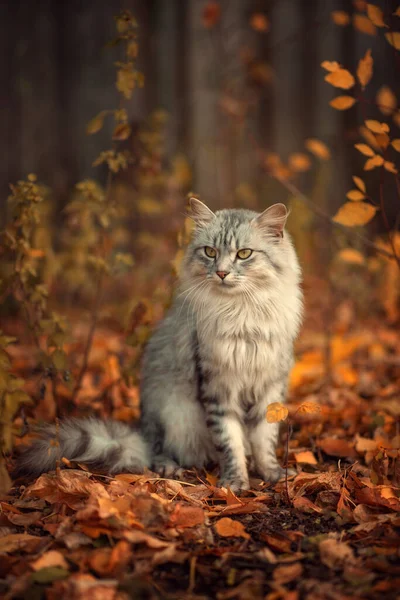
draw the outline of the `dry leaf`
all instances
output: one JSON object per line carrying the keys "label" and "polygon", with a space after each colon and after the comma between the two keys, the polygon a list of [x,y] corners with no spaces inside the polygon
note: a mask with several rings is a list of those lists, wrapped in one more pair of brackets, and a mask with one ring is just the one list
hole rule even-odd
{"label": "dry leaf", "polygon": [[365,183],[361,178],[357,176],[354,176],[352,177],[355,184],[362,192],[366,193],[366,187]]}
{"label": "dry leaf", "polygon": [[310,401],[305,401],[297,408],[296,413],[303,414],[313,414],[320,413],[321,411],[321,406],[318,404],[314,402]]}
{"label": "dry leaf", "polygon": [[330,101],[329,104],[334,108],[338,110],[346,110],[350,108],[355,104],[356,100],[354,97],[348,96],[338,96]]}
{"label": "dry leaf", "polygon": [[371,79],[373,72],[373,60],[370,48],[366,53],[364,57],[359,61],[357,69],[357,77],[361,85],[362,89],[364,89]]}
{"label": "dry leaf", "polygon": [[293,171],[300,172],[304,172],[310,169],[311,165],[311,160],[306,154],[302,153],[294,153],[289,156],[289,166]]}
{"label": "dry leaf", "polygon": [[268,18],[262,13],[254,13],[250,18],[250,25],[252,29],[258,32],[266,32],[269,30],[270,26]]}
{"label": "dry leaf", "polygon": [[345,248],[340,251],[337,255],[338,258],[343,261],[348,263],[361,265],[365,264],[365,259],[361,252],[352,248]]}
{"label": "dry leaf", "polygon": [[335,11],[331,11],[331,18],[333,22],[337,25],[341,26],[345,26],[349,24],[350,22],[350,16],[347,12],[339,10]]}
{"label": "dry leaf", "polygon": [[375,152],[369,146],[365,144],[355,144],[355,148],[364,155],[372,157],[375,156]]}
{"label": "dry leaf", "polygon": [[367,120],[366,119],[365,124],[368,129],[374,133],[380,134],[384,133],[388,133],[390,129],[387,123],[381,123],[375,120]]}
{"label": "dry leaf", "polygon": [[350,445],[348,441],[344,439],[332,438],[326,438],[318,440],[317,444],[325,453],[331,456],[342,457],[342,458],[349,457],[355,457],[356,453],[353,446]]}
{"label": "dry leaf", "polygon": [[386,25],[383,19],[383,13],[381,9],[377,6],[373,4],[367,4],[367,14],[369,18],[375,26],[380,27],[386,27]]}
{"label": "dry leaf", "polygon": [[330,72],[332,72],[336,71],[341,68],[341,66],[338,62],[334,61],[324,61],[321,63],[321,67]]}
{"label": "dry leaf", "polygon": [[381,166],[384,164],[384,160],[382,156],[378,155],[374,156],[365,162],[364,169],[366,171],[372,170],[377,167]]}
{"label": "dry leaf", "polygon": [[392,32],[385,33],[385,37],[389,44],[395,48],[396,50],[400,50],[400,32],[396,32],[390,31]]}
{"label": "dry leaf", "polygon": [[380,110],[384,115],[388,115],[392,114],[395,109],[397,105],[397,100],[395,95],[391,89],[387,86],[382,86],[378,91],[376,97],[376,101]]}
{"label": "dry leaf", "polygon": [[356,560],[352,548],[347,543],[339,541],[333,538],[328,538],[320,542],[319,547],[321,560],[325,565],[334,570],[338,570],[342,569],[349,564],[355,564]]}
{"label": "dry leaf", "polygon": [[88,122],[86,129],[86,133],[90,135],[90,134],[94,134],[101,130],[104,124],[104,120],[106,115],[107,115],[108,111],[102,111],[97,115],[94,118]]}
{"label": "dry leaf", "polygon": [[359,190],[353,189],[355,190],[350,190],[346,195],[346,197],[350,200],[355,201],[359,201],[365,199],[365,194],[363,193]]}
{"label": "dry leaf", "polygon": [[336,87],[343,89],[349,89],[355,85],[355,80],[352,74],[348,70],[340,68],[325,76],[325,81]]}
{"label": "dry leaf", "polygon": [[398,171],[393,162],[385,161],[384,161],[383,165],[386,170],[394,174],[397,174],[398,172]]}
{"label": "dry leaf", "polygon": [[266,418],[269,423],[274,423],[283,421],[287,418],[288,414],[288,409],[282,404],[278,402],[275,402],[270,404],[267,408],[266,414]]}
{"label": "dry leaf", "polygon": [[392,140],[391,144],[396,151],[399,152],[400,152],[400,138],[397,138]]}
{"label": "dry leaf", "polygon": [[317,465],[318,463],[314,455],[311,451],[304,451],[300,452],[296,452],[294,456],[295,456],[296,463],[301,463]]}
{"label": "dry leaf", "polygon": [[53,567],[60,567],[68,570],[69,566],[67,562],[61,552],[55,550],[51,550],[46,552],[35,561],[29,564],[34,571],[38,571],[44,568]]}
{"label": "dry leaf", "polygon": [[176,527],[184,528],[193,527],[204,523],[204,513],[203,509],[199,507],[187,506],[181,504],[177,504],[173,512],[170,517],[170,524]]}
{"label": "dry leaf", "polygon": [[319,158],[323,160],[329,160],[330,156],[330,151],[326,144],[319,140],[314,138],[306,139],[305,144],[306,149]]}
{"label": "dry leaf", "polygon": [[339,210],[333,218],[333,221],[349,227],[365,225],[372,220],[376,213],[377,209],[376,207],[364,202],[346,202]]}
{"label": "dry leaf", "polygon": [[221,13],[221,7],[218,1],[209,0],[206,4],[203,10],[202,18],[203,26],[208,29],[212,28],[220,21]]}
{"label": "dry leaf", "polygon": [[222,537],[242,537],[248,539],[250,538],[249,534],[245,530],[244,525],[240,522],[227,517],[219,519],[214,525],[216,533]]}
{"label": "dry leaf", "polygon": [[300,562],[296,562],[288,565],[281,565],[275,568],[273,572],[273,580],[280,584],[285,584],[300,578],[303,572],[303,568]]}
{"label": "dry leaf", "polygon": [[355,29],[362,33],[373,36],[377,35],[377,30],[375,26],[368,17],[360,14],[355,14],[353,17],[353,25]]}

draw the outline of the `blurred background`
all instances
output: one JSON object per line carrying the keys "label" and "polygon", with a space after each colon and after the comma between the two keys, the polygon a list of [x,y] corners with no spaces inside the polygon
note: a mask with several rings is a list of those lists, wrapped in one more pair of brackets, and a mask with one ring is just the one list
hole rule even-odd
{"label": "blurred background", "polygon": [[[304,140],[315,137],[328,145],[332,156],[329,165],[314,167],[313,174],[322,170],[323,184],[317,193],[332,214],[341,203],[351,181],[351,176],[362,164],[362,157],[354,151],[353,145],[359,136],[358,127],[363,118],[374,118],[375,106],[359,104],[349,111],[336,111],[328,104],[338,91],[325,82],[321,61],[334,59],[354,73],[359,60],[370,47],[375,63],[373,84],[375,94],[383,84],[397,91],[399,60],[379,29],[366,16],[366,2],[345,0],[223,0],[214,3],[203,0],[94,0],[62,2],[48,0],[22,2],[15,0],[2,2],[0,7],[1,53],[0,81],[2,148],[0,183],[3,209],[9,183],[32,171],[53,190],[58,206],[64,206],[76,181],[94,176],[93,161],[110,139],[111,123],[95,136],[88,138],[85,132],[87,122],[102,110],[115,107],[115,50],[106,44],[115,36],[115,15],[123,9],[130,9],[138,21],[139,47],[138,65],[145,77],[144,88],[135,92],[126,107],[131,121],[138,127],[160,108],[168,113],[165,136],[167,159],[181,152],[187,161],[192,175],[192,188],[214,206],[241,205],[254,196],[261,206],[287,197],[286,191],[274,183],[261,167],[250,132],[265,151],[276,152],[286,162],[291,154],[304,151]],[[399,17],[391,16],[397,7],[396,0],[376,1],[398,28]],[[308,173],[302,180],[303,190],[310,195],[316,179]]]}

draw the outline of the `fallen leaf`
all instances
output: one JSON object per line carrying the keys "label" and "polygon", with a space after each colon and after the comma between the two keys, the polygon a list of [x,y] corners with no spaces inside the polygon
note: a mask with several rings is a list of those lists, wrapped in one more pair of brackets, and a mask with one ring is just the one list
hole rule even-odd
{"label": "fallen leaf", "polygon": [[227,517],[219,519],[214,526],[216,533],[222,537],[242,537],[248,539],[251,537],[246,531],[242,523],[238,521],[233,520]]}
{"label": "fallen leaf", "polygon": [[296,452],[294,456],[297,463],[313,464],[314,465],[318,464],[318,463],[314,455],[311,451],[304,451],[300,452]]}
{"label": "fallen leaf", "polygon": [[202,508],[198,507],[189,506],[185,506],[181,504],[177,504],[175,507],[173,512],[170,517],[170,524],[176,527],[184,528],[193,527],[204,523],[204,512]]}
{"label": "fallen leaf", "polygon": [[334,570],[341,570],[348,564],[356,564],[356,560],[352,548],[347,543],[339,541],[333,538],[327,538],[329,539],[322,540],[319,545],[320,556],[322,563]]}
{"label": "fallen leaf", "polygon": [[31,568],[35,571],[38,571],[44,568],[55,567],[59,567],[68,570],[68,564],[61,552],[55,550],[51,550],[46,552],[40,557],[35,561],[30,563]]}
{"label": "fallen leaf", "polygon": [[317,441],[317,445],[327,454],[332,456],[341,457],[355,457],[356,453],[354,447],[350,445],[348,441],[344,439],[334,438],[325,438]]}
{"label": "fallen leaf", "polygon": [[273,578],[277,583],[282,584],[290,583],[292,581],[300,578],[303,572],[303,568],[300,562],[295,562],[288,565],[281,565],[275,568],[273,572]]}

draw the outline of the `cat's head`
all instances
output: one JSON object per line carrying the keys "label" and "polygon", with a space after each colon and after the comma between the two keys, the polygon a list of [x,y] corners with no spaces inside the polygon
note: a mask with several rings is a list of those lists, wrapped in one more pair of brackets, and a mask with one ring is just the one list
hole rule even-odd
{"label": "cat's head", "polygon": [[296,257],[288,235],[284,230],[288,214],[286,207],[282,204],[275,204],[260,214],[249,210],[239,209],[226,209],[214,212],[198,199],[192,198],[190,202],[190,216],[195,224],[192,240],[187,252],[182,277],[188,283],[203,283],[202,288],[216,294],[231,295],[251,293],[270,287],[289,274],[296,275],[298,268]]}

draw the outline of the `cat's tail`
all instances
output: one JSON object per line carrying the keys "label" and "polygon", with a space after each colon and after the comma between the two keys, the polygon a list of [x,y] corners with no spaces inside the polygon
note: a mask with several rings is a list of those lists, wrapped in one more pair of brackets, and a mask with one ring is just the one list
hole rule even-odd
{"label": "cat's tail", "polygon": [[58,461],[64,457],[75,462],[83,463],[90,468],[102,470],[112,473],[124,472],[141,473],[151,465],[151,454],[150,449],[141,433],[123,423],[115,421],[104,421],[93,418],[85,419],[68,419],[61,421],[59,425],[47,425],[38,430],[38,437],[33,443],[22,450],[16,461],[16,465],[11,477],[15,479],[21,477],[34,478],[45,472],[55,469]]}

